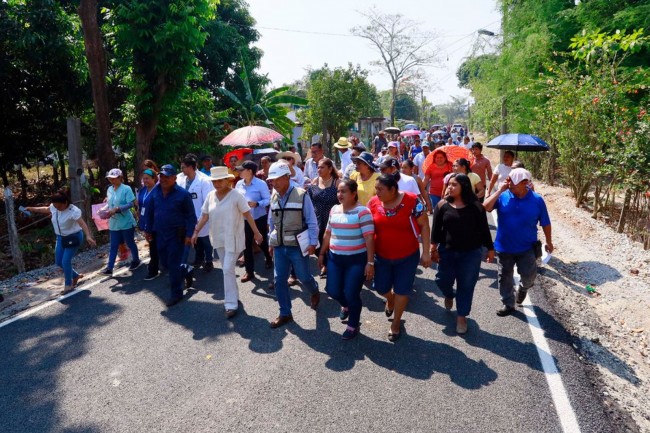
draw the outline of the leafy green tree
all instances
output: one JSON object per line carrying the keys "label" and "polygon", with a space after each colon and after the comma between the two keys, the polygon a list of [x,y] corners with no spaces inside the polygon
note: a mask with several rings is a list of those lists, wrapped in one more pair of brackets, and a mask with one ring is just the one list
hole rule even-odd
{"label": "leafy green tree", "polygon": [[289,87],[285,86],[267,91],[261,85],[251,86],[246,66],[243,61],[241,65],[242,71],[239,76],[243,91],[238,95],[225,88],[219,88],[220,93],[232,103],[234,111],[233,116],[236,123],[241,126],[254,125],[264,125],[270,122],[282,134],[289,140],[295,124],[287,116],[292,106],[303,106],[307,104],[307,100],[303,98],[289,94]]}
{"label": "leafy green tree", "polygon": [[322,133],[322,143],[326,146],[339,137],[347,135],[350,126],[361,117],[373,117],[382,115],[381,106],[376,88],[367,81],[368,72],[349,63],[347,68],[340,67],[331,69],[325,64],[322,68],[310,71],[306,77],[307,97],[309,104],[301,115],[304,125],[306,135]]}
{"label": "leafy green tree", "polygon": [[[151,157],[161,115],[166,105],[172,103],[186,87],[189,81],[201,79],[201,70],[198,65],[197,56],[208,37],[205,27],[216,11],[216,0],[171,0],[163,2],[156,0],[125,0],[118,3],[112,14],[116,40],[116,52],[123,68],[129,71],[126,83],[130,91],[130,101],[133,105],[136,116],[135,130],[136,136],[136,147],[135,158],[136,166],[140,166],[144,159]],[[137,181],[139,170],[135,170]]]}
{"label": "leafy green tree", "polygon": [[[53,151],[65,152],[66,134],[66,118],[71,115],[79,115],[90,103],[88,89],[84,86],[85,76],[83,49],[78,33],[79,21],[53,0],[34,0],[30,1],[8,0],[0,3],[0,112],[0,174],[5,185],[9,182],[7,172],[13,170],[14,164],[23,164],[43,157]],[[27,186],[19,168],[16,172],[22,183]]]}

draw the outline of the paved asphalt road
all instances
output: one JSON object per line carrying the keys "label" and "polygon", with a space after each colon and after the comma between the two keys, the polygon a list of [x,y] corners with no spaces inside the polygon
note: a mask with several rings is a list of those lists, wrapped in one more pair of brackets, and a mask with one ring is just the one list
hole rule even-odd
{"label": "paved asphalt road", "polygon": [[[0,432],[386,432],[562,432],[560,422],[523,312],[503,319],[494,315],[499,303],[495,280],[497,266],[484,264],[477,288],[467,337],[456,336],[454,315],[446,312],[433,279],[436,270],[419,271],[411,304],[403,317],[405,334],[396,344],[386,339],[389,327],[380,297],[365,288],[362,334],[350,342],[341,341],[340,335],[346,326],[339,321],[337,303],[324,295],[317,313],[309,308],[309,296],[297,287],[293,289],[295,323],[277,330],[269,329],[269,320],[277,315],[277,302],[265,289],[269,273],[263,270],[263,260],[258,256],[259,279],[239,286],[244,308],[232,322],[223,317],[222,273],[218,268],[208,275],[200,271],[190,299],[168,310],[162,303],[168,294],[166,277],[144,282],[145,268],[113,278],[0,329],[3,376],[0,380]],[[531,296],[583,432],[612,432],[598,397],[590,385],[562,327],[553,316],[539,290]]]}

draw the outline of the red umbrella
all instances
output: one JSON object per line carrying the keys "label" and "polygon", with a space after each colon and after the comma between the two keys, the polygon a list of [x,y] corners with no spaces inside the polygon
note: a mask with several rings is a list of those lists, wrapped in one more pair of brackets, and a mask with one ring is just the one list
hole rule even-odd
{"label": "red umbrella", "polygon": [[419,136],[421,132],[422,131],[416,130],[406,130],[401,132],[400,131],[400,136],[405,137],[418,135]]}
{"label": "red umbrella", "polygon": [[441,150],[445,152],[448,162],[452,163],[458,159],[463,158],[467,159],[469,161],[471,157],[471,152],[467,149],[461,146],[453,145],[446,145],[448,146],[443,146],[432,151],[425,159],[422,166],[422,170],[426,173],[427,169],[434,163],[434,153]]}
{"label": "red umbrella", "polygon": [[238,161],[242,160],[243,159],[245,155],[253,153],[253,150],[248,148],[239,148],[241,149],[236,149],[229,152],[225,155],[223,159],[226,166],[232,169],[235,167],[231,167],[230,163],[230,159],[234,156],[236,157]]}
{"label": "red umbrella", "polygon": [[257,146],[274,142],[282,139],[283,137],[280,133],[268,128],[260,126],[246,126],[233,131],[220,141],[221,144],[237,147],[248,146]]}

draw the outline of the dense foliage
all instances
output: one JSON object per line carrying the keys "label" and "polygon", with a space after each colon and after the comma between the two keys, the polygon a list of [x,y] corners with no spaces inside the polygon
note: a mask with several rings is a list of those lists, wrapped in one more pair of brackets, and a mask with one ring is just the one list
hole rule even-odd
{"label": "dense foliage", "polygon": [[[534,133],[541,136],[552,145],[550,154],[518,155],[540,176],[551,181],[558,180],[571,187],[577,205],[589,203],[596,218],[605,212],[610,220],[617,220],[618,231],[627,229],[643,238],[648,247],[648,225],[650,178],[650,143],[648,110],[650,106],[650,39],[647,31],[650,27],[650,1],[642,0],[633,2],[594,0],[580,2],[553,0],[542,2],[525,2],[502,0],[500,4],[503,12],[501,43],[497,53],[482,54],[467,60],[459,69],[457,74],[461,83],[470,89],[477,103],[472,107],[474,120],[491,136],[504,132]],[[623,202],[616,206],[617,193]]]}

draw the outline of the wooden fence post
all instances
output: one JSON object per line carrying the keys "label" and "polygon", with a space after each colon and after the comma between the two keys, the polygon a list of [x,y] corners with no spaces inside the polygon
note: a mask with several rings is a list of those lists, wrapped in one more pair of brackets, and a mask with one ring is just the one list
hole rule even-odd
{"label": "wooden fence post", "polygon": [[10,187],[6,187],[4,191],[4,197],[6,212],[6,216],[8,228],[8,235],[13,262],[20,273],[25,272],[25,266],[19,242],[18,232],[15,221],[14,196]]}

